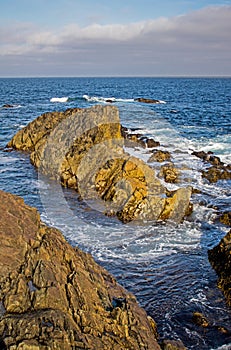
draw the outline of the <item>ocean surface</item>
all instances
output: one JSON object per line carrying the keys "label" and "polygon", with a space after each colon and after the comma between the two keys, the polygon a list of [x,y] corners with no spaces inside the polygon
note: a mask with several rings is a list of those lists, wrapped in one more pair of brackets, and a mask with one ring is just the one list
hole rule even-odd
{"label": "ocean surface", "polygon": [[[217,277],[208,261],[207,252],[218,243],[229,229],[218,222],[217,217],[220,212],[231,210],[231,181],[222,181],[212,184],[201,177],[201,170],[209,166],[191,154],[195,150],[211,151],[225,163],[231,163],[231,78],[16,78],[2,79],[0,81],[0,188],[23,197],[27,204],[37,207],[43,221],[60,229],[71,244],[75,245],[92,254],[97,261],[111,272],[124,287],[135,294],[140,304],[157,323],[160,338],[181,339],[188,349],[206,350],[219,349],[231,349],[231,309],[227,307],[223,296],[216,286]],[[119,108],[121,124],[160,142],[160,149],[171,151],[173,163],[181,170],[180,184],[165,184],[170,190],[190,185],[202,192],[192,196],[194,207],[193,214],[181,224],[123,224],[113,218],[106,217],[89,203],[79,202],[75,191],[60,188],[58,184],[39,174],[30,163],[28,154],[14,151],[8,153],[5,149],[6,144],[17,131],[43,113],[50,111],[59,111],[74,107],[89,107],[96,104],[112,103]],[[203,312],[210,324],[207,329],[196,325],[192,321],[193,311]],[[150,155],[146,150],[137,148],[126,150],[146,161]],[[134,101],[139,97],[157,99],[161,103],[150,105]],[[153,164],[158,175],[160,164]],[[11,104],[13,108],[1,108],[5,104]],[[224,333],[218,330],[221,326],[228,330]]]}

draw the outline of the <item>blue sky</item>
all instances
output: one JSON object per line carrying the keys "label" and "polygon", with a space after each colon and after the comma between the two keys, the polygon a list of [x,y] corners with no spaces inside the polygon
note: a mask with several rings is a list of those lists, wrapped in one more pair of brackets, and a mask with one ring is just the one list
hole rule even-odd
{"label": "blue sky", "polygon": [[158,1],[152,0],[109,1],[103,0],[96,1],[90,0],[79,1],[75,0],[0,0],[1,9],[0,16],[0,76],[132,76],[206,75],[222,75],[231,76],[231,41],[230,37],[231,29],[231,0],[203,0],[199,1],[181,0],[177,1],[167,0]]}

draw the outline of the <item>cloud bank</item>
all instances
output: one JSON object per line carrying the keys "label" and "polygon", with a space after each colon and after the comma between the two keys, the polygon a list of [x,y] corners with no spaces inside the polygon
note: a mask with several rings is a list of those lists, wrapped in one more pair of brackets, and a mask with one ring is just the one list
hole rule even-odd
{"label": "cloud bank", "polygon": [[0,76],[46,75],[55,76],[130,75],[231,75],[231,20],[231,6],[218,6],[216,7],[209,7],[180,16],[169,18],[162,17],[157,19],[127,24],[100,25],[96,23],[85,27],[81,27],[75,23],[53,31],[45,30],[28,23],[11,23],[9,27],[0,28]]}

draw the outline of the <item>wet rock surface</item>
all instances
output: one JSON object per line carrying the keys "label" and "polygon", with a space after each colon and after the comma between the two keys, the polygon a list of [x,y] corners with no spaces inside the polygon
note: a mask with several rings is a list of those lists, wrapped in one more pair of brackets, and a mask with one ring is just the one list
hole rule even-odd
{"label": "wet rock surface", "polygon": [[[84,199],[99,199],[105,208],[105,215],[116,215],[124,224],[133,220],[171,220],[180,223],[187,213],[190,204],[191,188],[181,188],[169,199],[166,195],[166,189],[155,175],[155,171],[144,162],[124,152],[124,141],[128,141],[134,145],[153,146],[155,142],[152,138],[148,141],[140,138],[139,134],[129,134],[127,129],[120,126],[119,111],[115,106],[99,106],[86,109],[70,109],[64,112],[45,113],[32,122],[26,127],[18,132],[8,144],[8,147],[31,152],[30,161],[43,173],[61,182],[63,186],[77,190]],[[162,161],[170,158],[170,153],[158,150],[154,153],[156,161]]]}
{"label": "wet rock surface", "polygon": [[231,229],[220,242],[219,244],[212,249],[208,251],[208,254],[209,260],[212,266],[216,272],[218,276],[218,286],[223,292],[226,299],[228,305],[231,306]]}
{"label": "wet rock surface", "polygon": [[0,258],[0,349],[44,350],[55,349],[69,349],[122,350],[126,349],[159,350],[160,348],[156,340],[156,328],[155,323],[138,305],[134,296],[124,290],[108,272],[95,263],[92,257],[79,249],[71,247],[57,229],[48,227],[40,221],[38,212],[24,203],[22,199],[16,196],[0,191],[0,233],[1,237]]}
{"label": "wet rock surface", "polygon": [[229,163],[229,165],[225,165],[220,159],[220,158],[214,155],[213,152],[195,151],[192,154],[201,159],[205,162],[211,164],[212,166],[202,171],[202,177],[207,179],[210,183],[215,183],[220,180],[230,180],[231,178],[231,167]]}

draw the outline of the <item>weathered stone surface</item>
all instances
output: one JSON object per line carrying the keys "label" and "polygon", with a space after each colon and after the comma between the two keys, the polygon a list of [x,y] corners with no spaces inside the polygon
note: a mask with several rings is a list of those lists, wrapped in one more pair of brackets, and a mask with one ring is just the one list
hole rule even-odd
{"label": "weathered stone surface", "polygon": [[230,230],[217,246],[210,250],[208,252],[209,261],[216,272],[218,276],[218,286],[223,292],[226,298],[227,302],[227,304],[231,306],[231,230]]}
{"label": "weathered stone surface", "polygon": [[[77,190],[83,199],[100,200],[105,209],[106,215],[116,215],[122,222],[126,223],[132,220],[158,220],[162,218],[180,221],[187,213],[186,202],[189,206],[189,189],[181,191],[170,199],[166,197],[166,190],[155,176],[155,171],[142,161],[125,153],[124,148],[124,136],[134,145],[140,144],[141,140],[146,148],[146,142],[139,139],[139,135],[128,135],[126,128],[121,128],[118,109],[114,106],[95,106],[88,109],[70,109],[64,112],[47,113],[39,117],[17,133],[8,144],[9,147],[31,152],[31,162],[43,173],[61,182],[63,186]],[[156,151],[159,155],[156,159],[169,159],[170,155],[168,152]],[[172,214],[177,212],[178,218]],[[178,204],[185,202],[182,206]],[[183,192],[185,196],[183,201]]]}
{"label": "weathered stone surface", "polygon": [[67,349],[122,350],[126,349],[159,350],[160,348],[156,340],[156,331],[154,321],[146,315],[145,311],[139,307],[134,296],[124,290],[108,272],[95,263],[92,257],[78,249],[71,247],[57,229],[47,227],[40,220],[39,214],[35,209],[25,205],[22,199],[13,195],[0,191],[0,235],[1,239],[0,254],[0,342],[2,349],[42,350]]}

